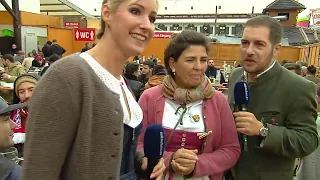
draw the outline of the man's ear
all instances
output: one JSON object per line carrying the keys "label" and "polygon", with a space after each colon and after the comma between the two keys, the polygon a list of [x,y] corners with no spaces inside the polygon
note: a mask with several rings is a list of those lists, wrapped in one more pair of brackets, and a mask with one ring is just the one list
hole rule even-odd
{"label": "man's ear", "polygon": [[281,45],[281,43],[279,43],[275,45],[274,47],[273,54],[275,58],[278,54],[279,56]]}

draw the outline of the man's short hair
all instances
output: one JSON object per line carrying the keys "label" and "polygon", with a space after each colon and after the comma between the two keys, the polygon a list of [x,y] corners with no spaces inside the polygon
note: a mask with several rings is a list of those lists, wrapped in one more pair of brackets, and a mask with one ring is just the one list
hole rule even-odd
{"label": "man's short hair", "polygon": [[312,65],[307,67],[307,71],[312,74],[315,75],[317,70],[316,67],[315,67]]}
{"label": "man's short hair", "polygon": [[147,60],[145,61],[141,64],[149,66],[149,68],[154,68],[155,65],[153,61],[151,60]]}
{"label": "man's short hair", "polygon": [[52,42],[54,43],[57,43],[57,40],[55,39],[54,38]]}
{"label": "man's short hair", "polygon": [[10,54],[5,54],[5,56],[4,54],[2,58],[5,60],[8,60],[13,63],[14,63],[14,57]]}
{"label": "man's short hair", "polygon": [[264,16],[260,16],[254,17],[250,19],[245,23],[245,27],[259,27],[263,26],[268,28],[270,30],[269,34],[269,38],[270,42],[274,45],[280,43],[281,43],[283,36],[283,28],[282,26],[277,19],[273,18],[272,17],[263,15]]}

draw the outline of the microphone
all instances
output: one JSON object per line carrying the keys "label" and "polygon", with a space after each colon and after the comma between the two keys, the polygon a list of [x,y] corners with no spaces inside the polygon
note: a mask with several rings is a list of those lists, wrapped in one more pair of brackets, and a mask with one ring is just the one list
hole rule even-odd
{"label": "microphone", "polygon": [[149,125],[146,129],[144,137],[144,150],[145,156],[148,160],[148,166],[146,171],[147,175],[147,180],[151,180],[150,177],[151,173],[152,173],[154,168],[162,157],[163,157],[165,146],[165,135],[164,130],[162,126],[157,124],[152,124],[154,125]]}
{"label": "microphone", "polygon": [[[247,111],[247,105],[248,105],[250,101],[250,97],[249,86],[247,82],[240,81],[242,82],[236,82],[234,89],[234,97],[235,105],[238,107],[239,111]],[[244,147],[244,151],[248,151],[247,139],[247,135],[243,134]]]}

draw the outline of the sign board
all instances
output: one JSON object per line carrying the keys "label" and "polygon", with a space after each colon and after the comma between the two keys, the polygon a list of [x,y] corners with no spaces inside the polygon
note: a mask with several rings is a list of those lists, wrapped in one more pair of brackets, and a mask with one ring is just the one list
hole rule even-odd
{"label": "sign board", "polygon": [[74,35],[75,41],[95,41],[95,35],[96,37],[95,30],[96,29],[75,29],[74,31]]}
{"label": "sign board", "polygon": [[70,28],[79,28],[79,22],[66,22],[64,23],[65,27]]}
{"label": "sign board", "polygon": [[313,25],[320,26],[320,7],[319,9],[315,9],[311,10],[311,14],[313,21]]}
{"label": "sign board", "polygon": [[155,38],[172,38],[173,33],[171,32],[155,32],[154,36],[152,37]]}

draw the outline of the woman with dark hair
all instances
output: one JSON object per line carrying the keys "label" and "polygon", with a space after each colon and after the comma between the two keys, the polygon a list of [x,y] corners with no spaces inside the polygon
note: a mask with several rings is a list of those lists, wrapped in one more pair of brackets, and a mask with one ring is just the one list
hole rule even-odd
{"label": "woman with dark hair", "polygon": [[[96,45],[88,51],[64,57],[53,64],[39,82],[36,89],[31,102],[28,106],[29,111],[24,156],[22,179],[27,180],[131,180],[137,180],[138,172],[147,169],[148,160],[144,155],[143,151],[137,151],[137,143],[142,127],[143,112],[125,83],[122,74],[125,62],[131,57],[142,53],[154,35],[155,22],[159,5],[158,0],[103,0],[101,7],[101,29],[97,35],[98,40]],[[149,178],[160,180],[165,168],[161,158]]]}
{"label": "woman with dark hair", "polygon": [[[166,142],[164,157],[167,172],[165,176],[165,180],[181,180],[185,179],[200,180],[221,180],[225,171],[232,167],[237,161],[240,154],[240,149],[238,138],[232,113],[225,97],[221,92],[215,91],[211,85],[210,81],[204,74],[207,68],[207,63],[209,47],[208,39],[203,35],[194,31],[184,31],[172,39],[165,51],[164,62],[169,75],[164,78],[163,84],[146,90],[144,92],[140,98],[139,103],[144,113],[143,120],[143,134],[147,125],[154,124],[162,124],[165,130]],[[139,148],[143,148],[143,136],[139,140]]]}
{"label": "woman with dark hair", "polygon": [[140,73],[139,72],[139,64],[132,62],[128,62],[125,67],[125,71],[124,75],[126,79],[128,87],[130,88],[137,101],[138,101],[141,95],[144,90],[144,86],[140,81],[139,83],[138,79]]}

